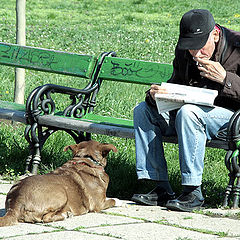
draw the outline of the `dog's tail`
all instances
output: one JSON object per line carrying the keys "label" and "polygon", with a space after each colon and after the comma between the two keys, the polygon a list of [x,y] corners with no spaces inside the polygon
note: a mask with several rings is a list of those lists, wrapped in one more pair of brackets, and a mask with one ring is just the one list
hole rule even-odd
{"label": "dog's tail", "polygon": [[7,226],[11,226],[17,224],[18,222],[16,214],[10,209],[9,209],[6,214],[5,216],[1,217],[0,218],[0,227]]}

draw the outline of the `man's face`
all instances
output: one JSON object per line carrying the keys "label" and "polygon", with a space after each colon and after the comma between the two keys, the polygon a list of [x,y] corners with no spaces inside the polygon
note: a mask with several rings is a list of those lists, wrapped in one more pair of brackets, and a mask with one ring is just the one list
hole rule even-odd
{"label": "man's face", "polygon": [[189,50],[190,53],[193,57],[206,59],[209,60],[212,56],[214,52],[216,45],[216,44],[219,40],[219,33],[218,31],[214,29],[210,34],[208,39],[204,47],[200,49],[196,50]]}

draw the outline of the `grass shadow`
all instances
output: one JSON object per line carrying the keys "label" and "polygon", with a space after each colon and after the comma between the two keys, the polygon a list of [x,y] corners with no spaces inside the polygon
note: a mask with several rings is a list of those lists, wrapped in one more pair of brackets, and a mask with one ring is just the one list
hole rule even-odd
{"label": "grass shadow", "polygon": [[109,157],[105,171],[109,176],[110,180],[107,192],[108,197],[114,197],[122,199],[130,199],[136,187],[137,178],[136,174],[135,165],[130,162],[125,158],[123,158],[122,153],[121,155]]}
{"label": "grass shadow", "polygon": [[24,137],[24,132],[25,126],[24,126],[20,124],[12,124],[9,122],[1,122],[0,135],[0,174],[7,171],[13,170],[12,174],[15,174],[13,172],[18,173],[23,173],[25,169],[25,162],[27,158],[29,150],[27,142]]}
{"label": "grass shadow", "polygon": [[[114,138],[108,138],[104,137],[96,139],[101,142],[106,142],[113,143],[119,150],[117,154],[113,153],[109,154],[107,167],[105,169],[110,178],[110,182],[107,192],[108,197],[114,197],[122,199],[130,199],[134,193],[147,193],[156,185],[153,183],[147,183],[140,186],[137,180],[134,143],[131,141],[122,140]],[[4,125],[1,124],[0,133],[0,174],[8,172],[14,176],[24,174],[25,166],[25,161],[28,155],[28,145],[23,135],[24,127],[20,126]],[[69,144],[73,144],[73,140],[66,134],[62,135],[56,133],[50,137],[42,151],[42,161],[39,173],[42,174],[46,173],[60,166],[69,159],[72,157],[70,152],[63,153],[63,147]],[[208,172],[203,180],[202,188],[206,204],[211,207],[216,207],[222,204],[227,183],[225,177],[224,166],[220,168],[218,173],[214,178],[212,172],[215,173],[219,162],[214,163],[216,166],[210,170],[210,164],[213,165],[215,159],[211,159],[206,167]],[[169,179],[173,189],[178,196],[182,192],[180,169],[179,171],[178,154],[172,146],[165,146],[168,149],[167,154],[172,157],[168,160],[169,170]]]}

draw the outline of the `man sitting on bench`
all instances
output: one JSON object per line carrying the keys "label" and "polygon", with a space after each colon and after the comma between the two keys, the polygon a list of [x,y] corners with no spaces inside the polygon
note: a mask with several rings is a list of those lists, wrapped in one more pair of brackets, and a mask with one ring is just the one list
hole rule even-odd
{"label": "man sitting on bench", "polygon": [[[175,57],[173,63],[174,70],[172,76],[167,82],[218,90],[218,95],[215,100],[213,107],[189,104],[185,104],[177,111],[172,111],[169,113],[158,114],[154,97],[156,93],[163,93],[167,90],[158,85],[152,85],[147,94],[145,102],[140,103],[134,110],[134,120],[136,151],[136,168],[139,181],[142,179],[155,180],[158,186],[149,193],[145,194],[138,193],[133,195],[132,200],[140,204],[151,205],[165,205],[170,210],[189,211],[200,208],[204,202],[204,198],[201,191],[202,176],[204,165],[204,158],[206,141],[215,138],[218,131],[227,126],[230,119],[234,112],[239,109],[240,95],[240,33],[231,30],[216,24],[212,15],[208,10],[198,9],[194,9],[184,14],[180,23],[180,33],[178,42],[175,51]],[[162,140],[162,135],[177,135],[178,139],[179,151],[179,157],[183,189],[182,194],[176,199],[168,179],[167,164],[164,155]]]}

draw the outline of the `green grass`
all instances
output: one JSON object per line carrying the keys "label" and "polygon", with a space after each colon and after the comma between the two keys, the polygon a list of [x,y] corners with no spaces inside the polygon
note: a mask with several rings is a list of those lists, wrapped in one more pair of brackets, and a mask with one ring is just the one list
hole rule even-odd
{"label": "green grass", "polygon": [[[75,0],[62,1],[58,0],[28,0],[26,8],[27,32],[27,45],[32,46],[79,53],[97,55],[107,51],[115,51],[118,57],[145,60],[166,63],[171,63],[174,56],[174,50],[178,37],[179,29],[178,25],[182,14],[193,8],[206,8],[210,10],[218,23],[240,32],[240,1],[236,0],[204,0],[200,1],[182,0]],[[119,150],[116,154],[111,153],[106,170],[109,174],[111,180],[108,192],[109,196],[125,198],[130,198],[136,188],[135,157],[134,140],[92,135],[94,139],[114,144]],[[98,99],[99,104],[95,112],[111,116],[132,118],[132,111],[135,105],[144,100],[144,92],[149,87],[131,85],[127,87],[121,83],[104,82],[100,91]],[[24,162],[28,153],[28,147],[23,135],[24,126],[18,124],[13,126],[5,122],[0,122],[0,173],[24,173]],[[228,180],[227,172],[224,162],[225,150],[207,149],[205,160],[205,168],[203,178],[203,191],[206,197],[206,201],[209,206],[218,206],[222,201],[222,196]],[[70,158],[70,153],[64,153],[62,150],[64,146],[74,142],[69,135],[59,132],[49,138],[42,152],[41,174],[59,166]],[[47,83],[52,83],[80,88],[86,85],[86,80],[54,74],[35,72],[26,70],[26,84],[25,99],[35,87]],[[15,43],[15,0],[0,0],[0,41],[4,42]],[[181,180],[178,159],[178,152],[177,145],[165,144],[165,150],[168,163],[170,182],[177,193],[181,193]],[[10,67],[0,66],[0,94],[1,100],[12,101],[14,92],[14,69]]]}

